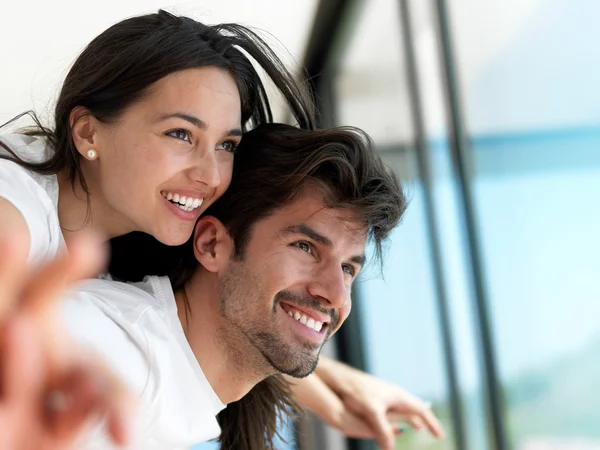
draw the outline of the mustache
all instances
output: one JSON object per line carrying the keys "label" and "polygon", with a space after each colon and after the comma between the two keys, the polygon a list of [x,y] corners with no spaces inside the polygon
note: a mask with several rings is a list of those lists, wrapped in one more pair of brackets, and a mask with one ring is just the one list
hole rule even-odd
{"label": "mustache", "polygon": [[329,329],[335,329],[339,321],[339,314],[337,310],[333,308],[324,308],[322,299],[317,298],[310,296],[302,296],[286,290],[284,290],[277,293],[274,298],[276,304],[281,301],[297,304],[297,306],[315,310],[327,315],[330,317]]}

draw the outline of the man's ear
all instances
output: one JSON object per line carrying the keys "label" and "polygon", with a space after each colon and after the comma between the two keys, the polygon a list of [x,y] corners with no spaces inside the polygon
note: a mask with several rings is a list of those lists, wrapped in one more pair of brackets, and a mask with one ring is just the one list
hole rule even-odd
{"label": "man's ear", "polygon": [[195,227],[194,240],[194,253],[197,260],[205,269],[211,272],[218,272],[226,266],[233,255],[234,244],[225,226],[219,220],[212,216],[206,216],[199,219]]}
{"label": "man's ear", "polygon": [[[99,146],[99,140],[97,134],[97,123],[95,118],[88,109],[77,105],[71,112],[69,118],[72,138],[79,154],[87,159],[95,159],[100,155]],[[95,157],[91,157],[90,149],[95,152]]]}

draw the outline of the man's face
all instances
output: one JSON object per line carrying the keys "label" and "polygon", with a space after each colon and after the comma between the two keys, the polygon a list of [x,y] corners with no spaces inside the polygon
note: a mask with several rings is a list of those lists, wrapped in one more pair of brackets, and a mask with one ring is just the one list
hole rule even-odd
{"label": "man's face", "polygon": [[305,376],[314,371],[322,345],[343,323],[351,310],[351,286],[363,265],[367,230],[356,221],[352,211],[326,208],[323,203],[323,194],[315,187],[310,186],[305,188],[297,200],[255,224],[252,230],[242,258],[233,258],[220,276],[221,312],[227,322],[238,329],[277,371],[297,377]]}

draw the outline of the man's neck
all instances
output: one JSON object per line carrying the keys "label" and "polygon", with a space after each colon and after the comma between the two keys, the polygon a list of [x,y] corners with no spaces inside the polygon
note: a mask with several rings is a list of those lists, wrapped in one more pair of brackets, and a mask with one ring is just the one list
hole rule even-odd
{"label": "man's neck", "polygon": [[190,346],[203,372],[220,400],[225,404],[239,400],[244,396],[259,382],[269,375],[266,369],[267,365],[263,356],[249,343],[247,338],[234,326],[223,317],[220,310],[220,299],[218,276],[199,267],[195,274],[182,290],[175,292],[179,318]]}

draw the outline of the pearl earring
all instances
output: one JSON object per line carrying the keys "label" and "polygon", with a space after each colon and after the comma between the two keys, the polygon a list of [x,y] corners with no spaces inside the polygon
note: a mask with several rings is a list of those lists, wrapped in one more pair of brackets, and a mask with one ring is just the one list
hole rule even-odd
{"label": "pearl earring", "polygon": [[87,151],[87,157],[89,160],[93,160],[96,159],[97,155],[97,152],[93,149],[91,149]]}

